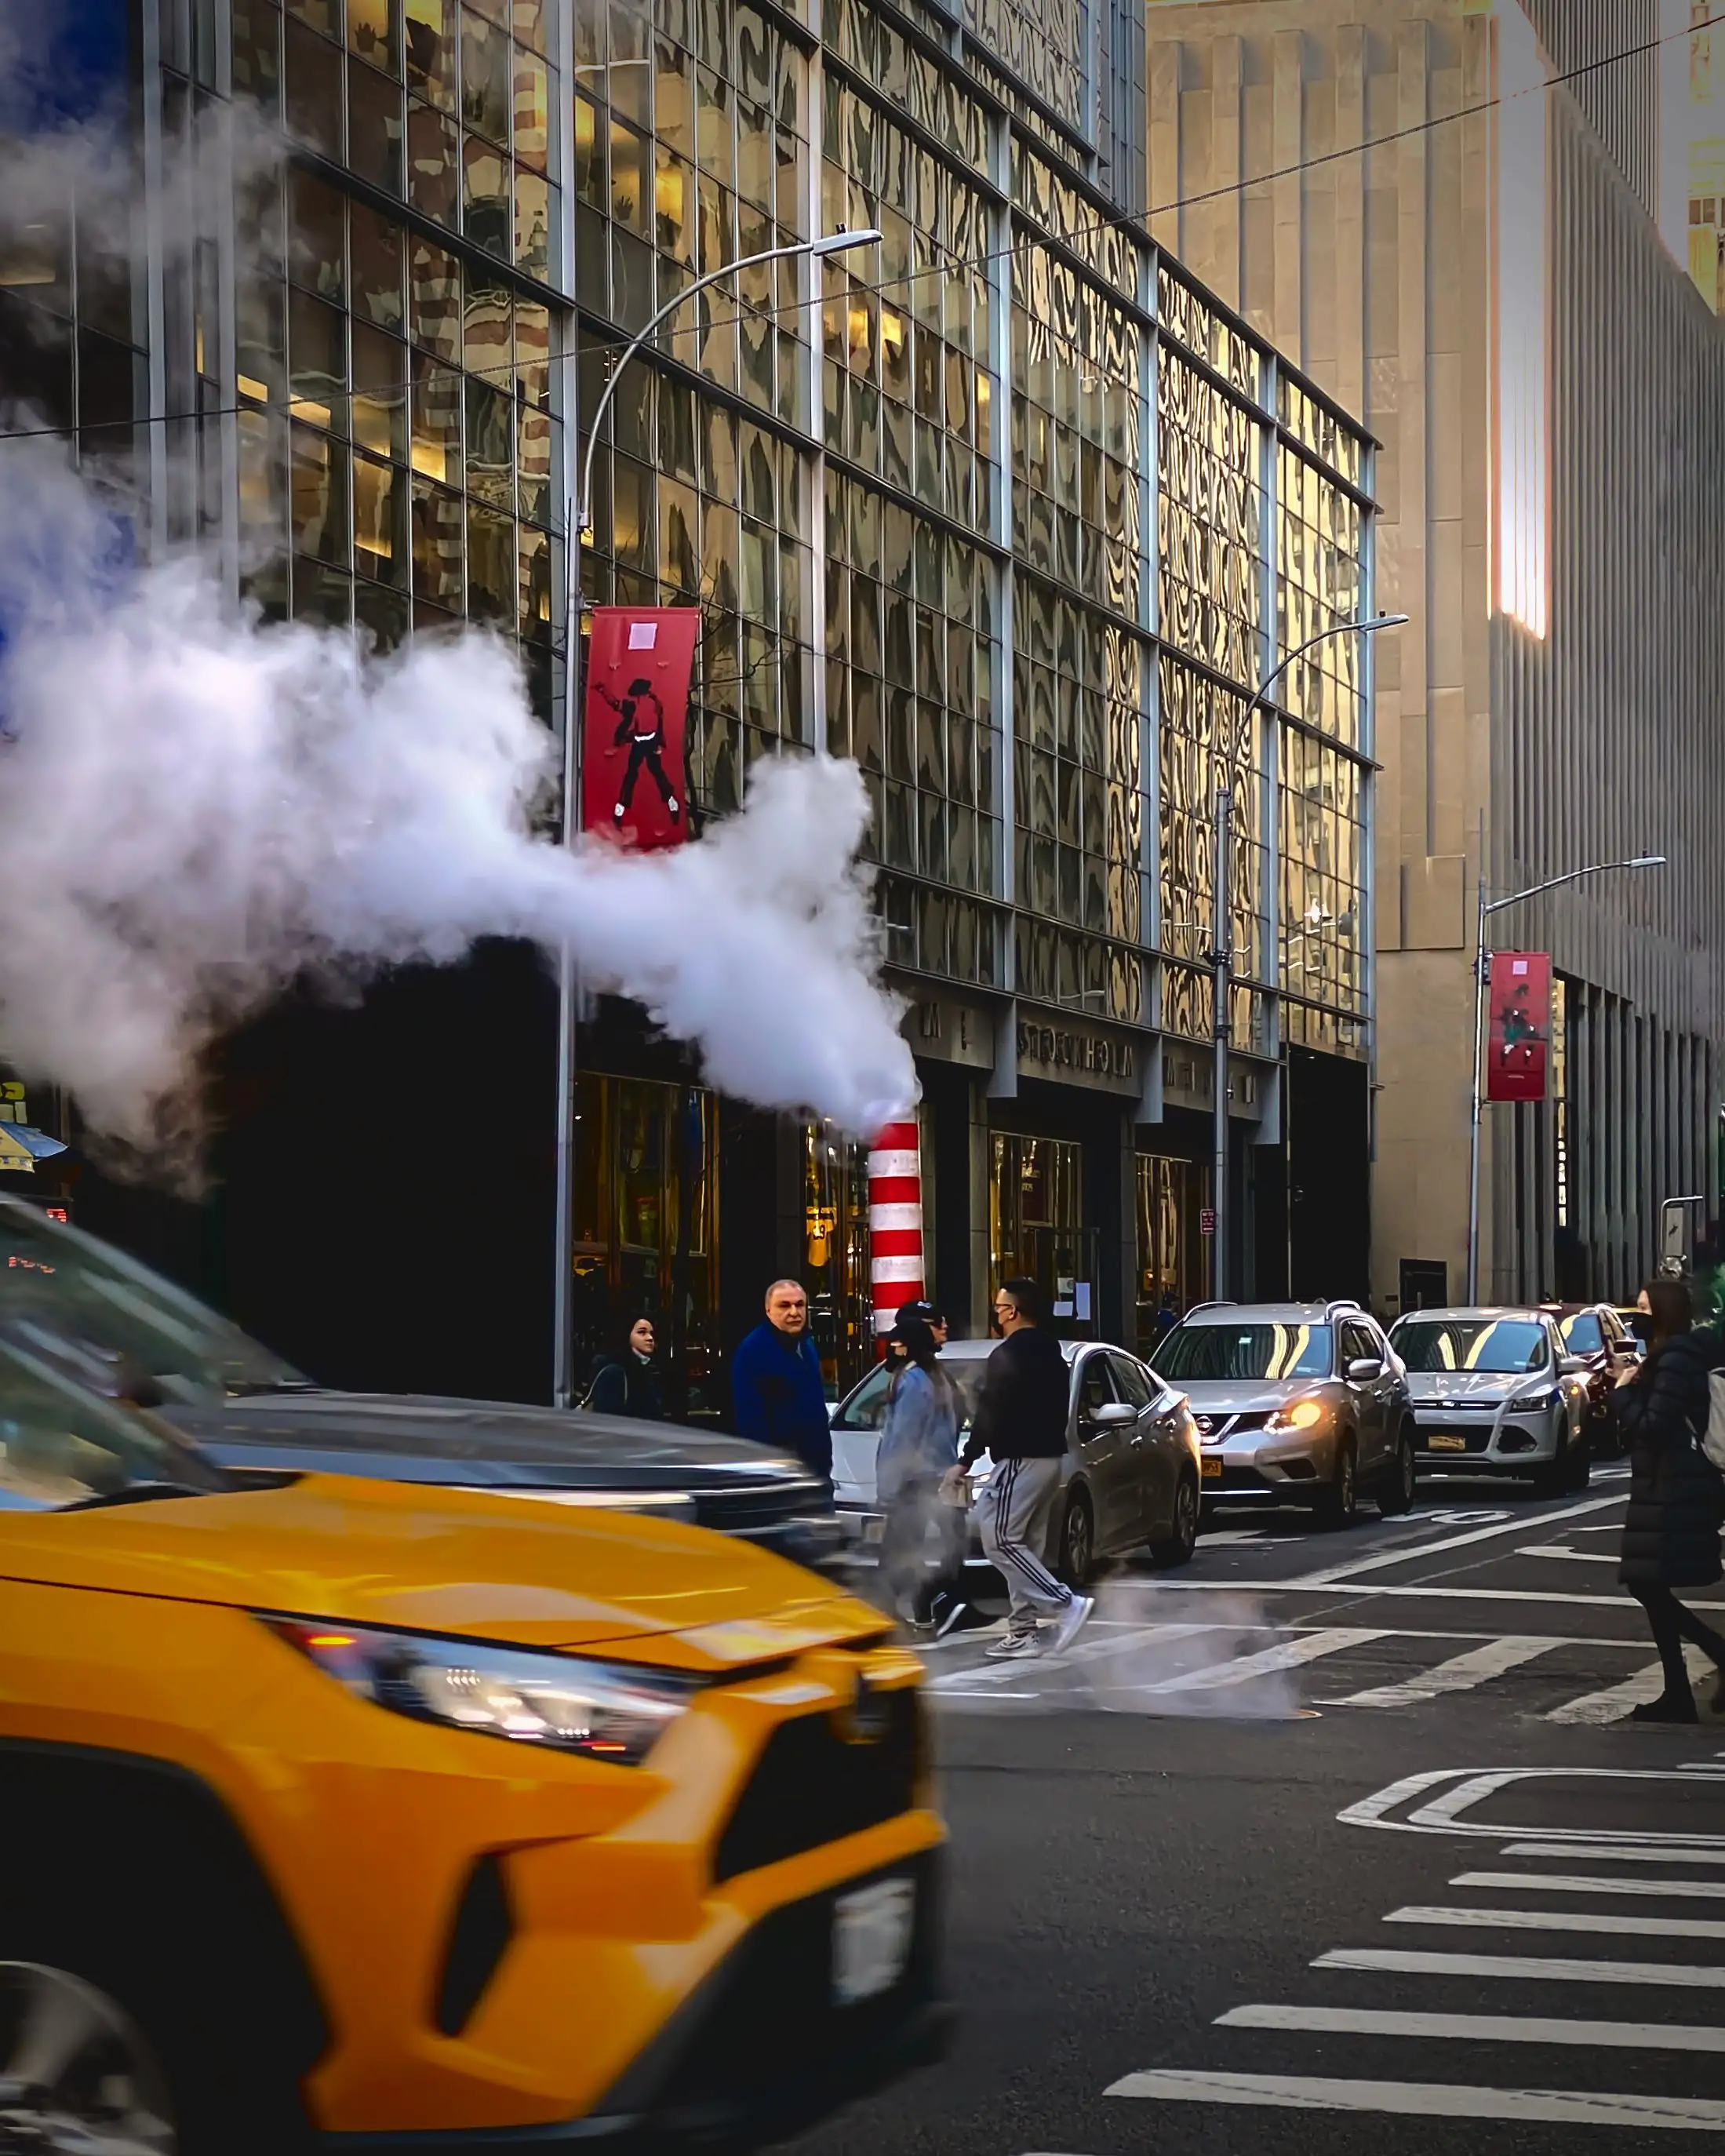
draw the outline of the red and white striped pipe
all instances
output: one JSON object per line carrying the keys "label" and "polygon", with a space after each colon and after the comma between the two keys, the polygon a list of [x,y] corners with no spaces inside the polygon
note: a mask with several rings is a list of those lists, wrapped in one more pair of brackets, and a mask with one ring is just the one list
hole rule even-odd
{"label": "red and white striped pipe", "polygon": [[875,1332],[882,1336],[891,1330],[902,1305],[924,1297],[925,1284],[919,1124],[911,1119],[888,1125],[876,1137],[868,1155],[872,1296]]}

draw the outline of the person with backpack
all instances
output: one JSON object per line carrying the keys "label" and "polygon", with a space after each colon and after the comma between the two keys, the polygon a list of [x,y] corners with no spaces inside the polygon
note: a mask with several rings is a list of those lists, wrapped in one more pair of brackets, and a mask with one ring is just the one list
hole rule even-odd
{"label": "person with backpack", "polygon": [[[938,1363],[939,1342],[927,1305],[906,1306],[887,1337],[891,1377],[876,1460],[876,1494],[885,1510],[880,1561],[893,1607],[906,1623],[917,1629],[933,1628],[943,1637],[963,1618],[964,1606],[956,1592],[963,1563],[966,1517],[962,1502],[942,1491],[942,1478],[957,1464],[959,1404],[952,1382]],[[932,1563],[927,1553],[931,1534],[937,1543]]]}
{"label": "person with backpack", "polygon": [[1645,1609],[1665,1672],[1661,1695],[1632,1709],[1633,1718],[1647,1722],[1696,1722],[1699,1717],[1683,1654],[1685,1639],[1701,1648],[1722,1674],[1715,1707],[1725,1702],[1725,1640],[1676,1599],[1675,1589],[1711,1585],[1722,1578],[1721,1532],[1725,1525],[1725,1479],[1710,1455],[1711,1373],[1725,1364],[1725,1348],[1715,1332],[1695,1329],[1690,1290],[1681,1281],[1657,1280],[1644,1291],[1651,1335],[1646,1358],[1622,1373],[1614,1399],[1615,1416],[1630,1455],[1631,1487],[1621,1546],[1619,1579]]}

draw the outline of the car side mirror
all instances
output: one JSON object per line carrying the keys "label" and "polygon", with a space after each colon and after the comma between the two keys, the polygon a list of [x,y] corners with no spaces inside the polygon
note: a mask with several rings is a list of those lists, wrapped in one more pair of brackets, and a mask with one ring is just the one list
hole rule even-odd
{"label": "car side mirror", "polygon": [[1114,1428],[1136,1423],[1138,1411],[1128,1403],[1115,1401],[1104,1404],[1086,1412],[1085,1419],[1097,1428]]}
{"label": "car side mirror", "polygon": [[1591,1366],[1587,1358],[1567,1353],[1559,1359],[1558,1368],[1560,1374],[1568,1375],[1581,1374],[1589,1371]]}
{"label": "car side mirror", "polygon": [[1382,1359],[1375,1357],[1365,1357],[1353,1359],[1348,1364],[1347,1375],[1350,1381],[1364,1382],[1378,1378],[1384,1373],[1384,1364]]}

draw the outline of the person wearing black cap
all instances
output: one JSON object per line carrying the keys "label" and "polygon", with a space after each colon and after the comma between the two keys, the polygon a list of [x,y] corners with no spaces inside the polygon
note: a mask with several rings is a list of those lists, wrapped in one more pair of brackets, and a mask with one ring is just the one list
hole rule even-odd
{"label": "person wearing black cap", "polygon": [[937,1315],[925,1304],[902,1308],[886,1343],[892,1373],[876,1462],[876,1494],[885,1510],[880,1562],[894,1608],[906,1622],[919,1628],[932,1625],[938,1608],[940,1632],[950,1630],[963,1612],[955,1591],[963,1561],[964,1512],[942,1494],[942,1481],[957,1460],[958,1401],[955,1389],[938,1363]]}

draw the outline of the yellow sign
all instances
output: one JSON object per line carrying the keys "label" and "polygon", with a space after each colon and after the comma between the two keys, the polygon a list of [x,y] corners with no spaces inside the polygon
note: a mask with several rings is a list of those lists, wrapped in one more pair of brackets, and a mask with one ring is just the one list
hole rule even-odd
{"label": "yellow sign", "polygon": [[4,1122],[0,1122],[0,1173],[35,1173],[35,1156],[10,1132]]}

